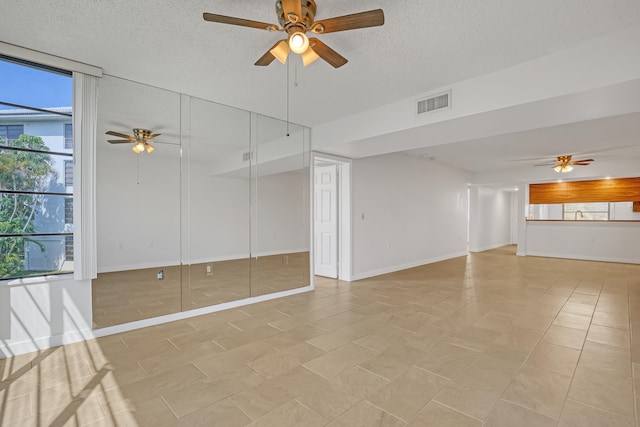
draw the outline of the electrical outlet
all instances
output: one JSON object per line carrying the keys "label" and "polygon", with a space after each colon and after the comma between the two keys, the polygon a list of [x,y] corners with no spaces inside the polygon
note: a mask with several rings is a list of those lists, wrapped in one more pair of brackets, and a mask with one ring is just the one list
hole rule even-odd
{"label": "electrical outlet", "polygon": [[205,270],[205,275],[208,276],[212,275],[213,273],[213,264],[207,264]]}
{"label": "electrical outlet", "polygon": [[164,272],[165,271],[161,270],[157,273],[157,280],[164,280]]}

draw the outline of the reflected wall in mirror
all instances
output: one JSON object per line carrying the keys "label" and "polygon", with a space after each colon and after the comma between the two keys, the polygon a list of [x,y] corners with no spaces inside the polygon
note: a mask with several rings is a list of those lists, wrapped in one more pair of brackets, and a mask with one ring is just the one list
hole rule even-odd
{"label": "reflected wall in mirror", "polygon": [[[101,80],[98,110],[96,161],[96,184],[98,277],[92,283],[94,329],[177,312],[181,310],[180,249],[180,98],[179,94],[108,76]],[[107,139],[115,139],[104,134],[110,130],[130,134],[133,127],[147,128],[163,135],[154,140],[155,151],[151,154],[133,152],[129,144],[108,144]]]}
{"label": "reflected wall in mirror", "polygon": [[185,147],[188,175],[188,222],[185,226],[189,231],[184,264],[189,267],[188,284],[189,306],[184,309],[199,308],[250,297],[250,159],[244,156],[250,152],[250,113],[204,100],[191,98],[188,126],[183,126]]}
{"label": "reflected wall in mirror", "polygon": [[254,171],[255,204],[257,208],[254,243],[254,295],[263,295],[307,286],[310,282],[309,263],[309,214],[310,170],[309,133],[307,128],[267,117],[258,115],[256,126],[256,155]]}

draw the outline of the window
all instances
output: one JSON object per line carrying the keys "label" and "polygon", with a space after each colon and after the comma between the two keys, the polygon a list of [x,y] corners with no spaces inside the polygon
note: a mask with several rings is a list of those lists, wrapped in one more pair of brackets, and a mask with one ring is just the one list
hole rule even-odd
{"label": "window", "polygon": [[5,142],[2,142],[6,144],[10,144],[14,142],[19,139],[20,135],[24,133],[24,125],[0,125],[0,138]]}
{"label": "window", "polygon": [[64,212],[65,224],[73,224],[73,199],[72,197],[68,197],[64,199],[64,207],[65,211]]}
{"label": "window", "polygon": [[73,185],[73,160],[64,160],[64,180],[65,186],[70,187],[74,186]]}
{"label": "window", "polygon": [[571,203],[563,204],[563,220],[610,220],[610,204],[607,202],[597,202],[595,203]]}
{"label": "window", "polygon": [[67,122],[64,126],[64,148],[67,149],[73,149],[73,131],[72,124]]}
{"label": "window", "polygon": [[[0,117],[0,279],[68,273],[73,271],[73,152],[67,149],[67,132],[72,133],[70,122],[72,117],[72,73],[1,56],[0,62]],[[59,135],[51,135],[52,123],[58,122]],[[19,125],[15,121],[22,121],[29,126]],[[70,107],[52,109],[63,105]]]}

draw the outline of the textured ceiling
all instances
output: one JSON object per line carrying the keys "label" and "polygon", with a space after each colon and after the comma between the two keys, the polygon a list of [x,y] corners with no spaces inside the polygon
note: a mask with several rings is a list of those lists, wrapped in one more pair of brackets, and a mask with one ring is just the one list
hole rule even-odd
{"label": "textured ceiling", "polygon": [[[447,84],[490,72],[574,46],[585,40],[617,30],[640,21],[640,2],[636,0],[446,0],[435,1],[413,0],[348,2],[335,0],[317,0],[319,19],[379,8],[384,10],[387,23],[382,27],[323,35],[322,40],[349,59],[349,64],[336,70],[320,60],[305,68],[293,61],[289,68],[291,84],[291,121],[312,126],[431,90]],[[256,67],[252,64],[282,35],[258,30],[204,22],[202,12],[208,12],[276,23],[273,0],[192,0],[185,2],[162,0],[141,0],[133,1],[41,0],[19,1],[1,0],[0,40],[102,67],[105,73],[146,83],[284,119],[287,67],[276,61],[268,67]]]}

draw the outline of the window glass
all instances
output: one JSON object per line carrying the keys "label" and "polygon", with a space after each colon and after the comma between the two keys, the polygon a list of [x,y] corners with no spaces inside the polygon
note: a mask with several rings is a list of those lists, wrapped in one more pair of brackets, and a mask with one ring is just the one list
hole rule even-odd
{"label": "window glass", "polygon": [[26,65],[3,57],[0,61],[0,163],[0,279],[73,272],[73,151],[67,145],[68,132],[72,135],[71,118],[72,77],[70,73],[45,67],[41,70],[33,64]]}

